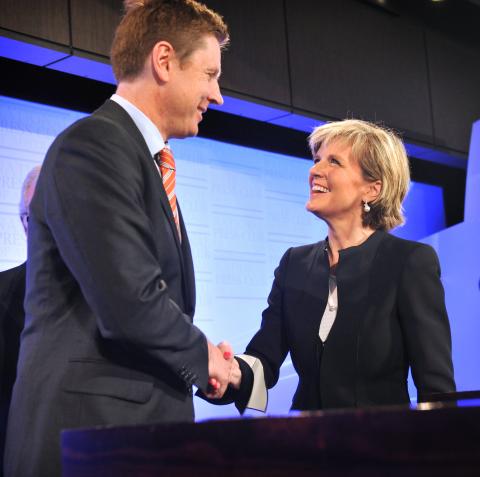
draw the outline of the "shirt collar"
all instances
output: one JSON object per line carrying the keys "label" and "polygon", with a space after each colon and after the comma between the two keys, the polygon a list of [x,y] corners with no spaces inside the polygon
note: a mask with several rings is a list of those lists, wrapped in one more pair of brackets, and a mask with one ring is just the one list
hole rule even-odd
{"label": "shirt collar", "polygon": [[113,94],[110,99],[120,105],[129,115],[139,130],[143,137],[152,156],[153,156],[164,148],[168,146],[161,135],[160,132],[153,122],[139,109],[128,100],[117,94]]}

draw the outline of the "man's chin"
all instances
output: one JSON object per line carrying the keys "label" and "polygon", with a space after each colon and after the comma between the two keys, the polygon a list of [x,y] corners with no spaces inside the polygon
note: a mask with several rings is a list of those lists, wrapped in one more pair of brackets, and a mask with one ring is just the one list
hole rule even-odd
{"label": "man's chin", "polygon": [[171,135],[170,137],[172,138],[181,139],[189,137],[193,137],[198,135],[199,131],[198,125],[194,126],[196,127],[192,127],[185,130],[181,132],[177,132]]}

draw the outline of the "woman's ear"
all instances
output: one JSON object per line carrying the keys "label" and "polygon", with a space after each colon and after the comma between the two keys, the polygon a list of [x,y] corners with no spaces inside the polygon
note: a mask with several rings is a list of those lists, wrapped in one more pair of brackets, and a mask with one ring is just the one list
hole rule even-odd
{"label": "woman's ear", "polygon": [[376,181],[369,183],[368,190],[365,200],[370,203],[376,200],[380,193],[382,188],[382,183],[380,180],[376,180]]}

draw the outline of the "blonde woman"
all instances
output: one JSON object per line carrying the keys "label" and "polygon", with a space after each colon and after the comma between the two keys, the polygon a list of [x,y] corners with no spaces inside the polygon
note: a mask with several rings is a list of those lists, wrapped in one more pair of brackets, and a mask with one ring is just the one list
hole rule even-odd
{"label": "blonde woman", "polygon": [[324,125],[315,129],[309,139],[314,162],[309,174],[310,196],[305,208],[328,224],[328,236],[319,243],[288,249],[279,263],[260,329],[250,342],[244,354],[235,359],[239,366],[232,375],[229,391],[220,402],[235,401],[241,412],[247,407],[266,410],[267,390],[276,384],[281,366],[288,352],[300,379],[292,404],[292,409],[309,410],[409,403],[407,376],[410,367],[420,400],[425,393],[455,391],[451,353],[451,336],[436,252],[427,245],[397,238],[387,232],[403,223],[402,204],[409,186],[409,165],[404,146],[399,138],[390,131],[365,121],[345,120]]}

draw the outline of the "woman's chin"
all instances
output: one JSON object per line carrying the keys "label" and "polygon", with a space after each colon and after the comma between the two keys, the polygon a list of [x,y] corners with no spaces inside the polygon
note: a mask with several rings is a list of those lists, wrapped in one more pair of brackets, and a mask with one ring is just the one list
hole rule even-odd
{"label": "woman's chin", "polygon": [[308,200],[305,207],[307,211],[313,214],[317,217],[321,219],[323,219],[323,216],[322,212],[309,201]]}

